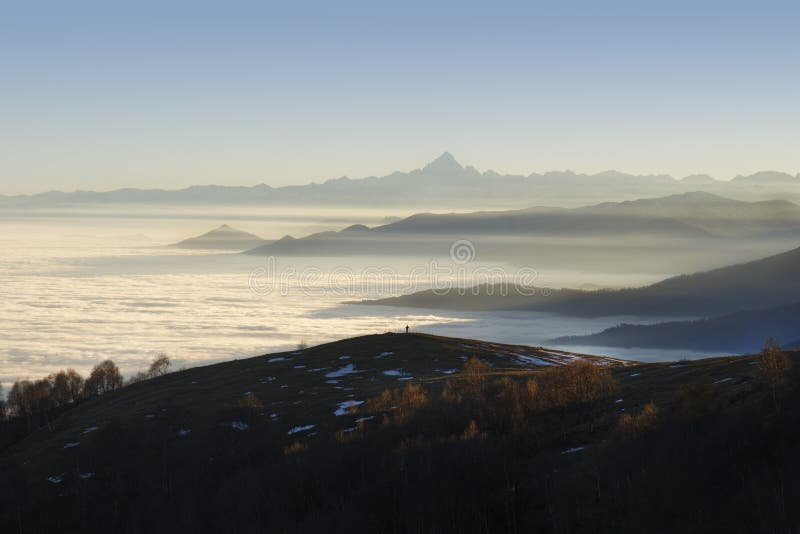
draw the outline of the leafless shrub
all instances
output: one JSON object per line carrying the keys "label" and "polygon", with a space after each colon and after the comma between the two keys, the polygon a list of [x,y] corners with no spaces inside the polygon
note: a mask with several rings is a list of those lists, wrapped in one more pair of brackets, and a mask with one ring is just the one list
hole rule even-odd
{"label": "leafless shrub", "polygon": [[593,403],[612,394],[618,390],[618,384],[612,375],[609,369],[584,360],[579,360],[564,366],[550,367],[542,371],[536,379],[536,386],[531,385],[527,389],[536,395],[535,404],[541,410],[546,410]]}
{"label": "leafless shrub", "polygon": [[168,355],[163,352],[155,357],[151,364],[147,373],[150,378],[153,378],[165,375],[169,372],[171,365],[171,361]]}
{"label": "leafless shrub", "polygon": [[238,408],[249,411],[259,411],[263,409],[263,404],[259,398],[253,393],[248,393],[241,398],[238,403]]}
{"label": "leafless shrub", "polygon": [[429,397],[423,386],[419,384],[409,383],[403,388],[399,388],[392,390],[385,390],[380,396],[369,399],[364,403],[364,412],[391,412],[392,416],[391,419],[396,423],[400,424],[406,421],[417,410],[427,405],[429,401]]}
{"label": "leafless shrub", "polygon": [[775,339],[771,338],[766,341],[764,346],[756,361],[757,369],[756,375],[757,379],[768,387],[771,393],[776,412],[778,409],[777,393],[786,385],[791,367],[791,361],[786,353],[781,350],[780,346]]}
{"label": "leafless shrub", "polygon": [[304,452],[308,450],[308,445],[299,441],[295,441],[290,445],[283,448],[283,455],[288,456],[299,454]]}
{"label": "leafless shrub", "polygon": [[481,432],[475,420],[473,418],[467,427],[461,435],[460,438],[463,441],[467,441],[477,439],[484,439],[488,436],[485,432]]}
{"label": "leafless shrub", "polygon": [[680,411],[683,416],[690,418],[695,418],[714,410],[720,407],[722,402],[721,397],[721,392],[719,387],[711,378],[705,378],[685,385],[680,389],[679,396]]}
{"label": "leafless shrub", "polygon": [[474,388],[479,388],[483,386],[487,376],[491,371],[491,366],[474,356],[473,355],[465,364],[462,371],[459,376],[464,379],[468,385]]}
{"label": "leafless shrub", "polygon": [[654,403],[650,402],[644,406],[642,410],[637,414],[622,414],[619,418],[618,424],[621,431],[626,435],[630,437],[635,437],[654,428],[658,422],[658,409]]}

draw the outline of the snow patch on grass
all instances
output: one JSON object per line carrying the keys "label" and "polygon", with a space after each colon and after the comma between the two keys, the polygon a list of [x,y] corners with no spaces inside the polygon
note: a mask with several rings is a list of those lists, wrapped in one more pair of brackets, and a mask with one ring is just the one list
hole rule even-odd
{"label": "snow patch on grass", "polygon": [[516,353],[510,353],[510,355],[514,357],[521,363],[532,365],[543,366],[550,366],[555,365],[554,363],[532,356]]}
{"label": "snow patch on grass", "polygon": [[287,432],[288,435],[292,435],[296,433],[305,431],[313,429],[316,426],[312,424],[310,425],[298,426],[294,427]]}
{"label": "snow patch on grass", "polygon": [[344,376],[358,372],[353,364],[349,364],[339,369],[325,374],[325,378],[336,378]]}
{"label": "snow patch on grass", "polygon": [[364,401],[350,400],[339,403],[337,409],[333,414],[337,416],[342,416],[350,414],[349,408],[351,407],[360,405],[364,403]]}

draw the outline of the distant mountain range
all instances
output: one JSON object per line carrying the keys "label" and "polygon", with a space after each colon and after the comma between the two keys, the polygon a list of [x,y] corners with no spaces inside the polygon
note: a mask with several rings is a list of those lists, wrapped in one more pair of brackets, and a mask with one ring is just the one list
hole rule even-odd
{"label": "distant mountain range", "polygon": [[793,236],[800,232],[800,206],[787,201],[777,200],[750,202],[730,199],[703,192],[690,192],[659,198],[601,204],[579,208],[533,208],[522,210],[442,214],[422,213],[388,224],[371,228],[361,225],[355,225],[338,232],[321,232],[298,239],[288,236],[278,241],[266,243],[247,254],[262,255],[297,255],[312,256],[369,254],[435,254],[447,250],[447,241],[454,239],[474,239],[484,252],[498,248],[495,237],[577,237],[582,238],[603,237],[618,240],[636,236],[648,238],[701,239],[716,237],[756,238]]}
{"label": "distant mountain range", "polygon": [[[550,343],[562,345],[604,346],[619,347],[686,349],[735,353],[757,352],[763,345],[766,339],[771,337],[779,340],[792,339],[800,333],[800,302],[790,305],[761,310],[746,311],[702,320],[669,322],[651,325],[623,324],[592,335],[562,337],[551,340]],[[791,343],[785,348],[795,348]]]}
{"label": "distant mountain range", "polygon": [[423,168],[407,172],[395,172],[386,176],[355,179],[343,177],[318,184],[278,187],[261,184],[250,187],[207,185],[175,190],[125,188],[106,192],[85,191],[67,192],[54,191],[28,196],[0,196],[0,207],[35,207],[80,205],[139,204],[291,205],[400,206],[404,208],[445,206],[462,207],[477,206],[519,208],[536,205],[578,206],[600,201],[662,196],[696,190],[700,186],[706,191],[740,199],[751,200],[781,197],[800,201],[800,177],[777,172],[762,172],[747,176],[739,176],[729,181],[718,181],[707,175],[695,175],[679,180],[667,175],[652,175],[638,176],[615,171],[607,171],[591,175],[562,171],[525,175],[502,175],[492,171],[480,172],[473,167],[460,165],[451,154],[446,152]]}
{"label": "distant mountain range", "polygon": [[451,290],[446,292],[429,290],[398,297],[364,302],[375,305],[468,310],[519,310],[542,311],[570,316],[591,317],[623,315],[640,316],[709,317],[749,310],[792,304],[800,300],[800,248],[755,261],[694,274],[674,277],[645,287],[615,290],[586,291],[567,289],[547,291],[538,288],[532,296],[529,288],[510,288],[506,296],[494,285],[481,285],[465,291]]}
{"label": "distant mountain range", "polygon": [[201,249],[209,249],[240,250],[256,247],[264,243],[263,239],[253,234],[238,230],[227,225],[223,225],[211,231],[196,237],[187,239],[175,244],[170,245],[178,248]]}

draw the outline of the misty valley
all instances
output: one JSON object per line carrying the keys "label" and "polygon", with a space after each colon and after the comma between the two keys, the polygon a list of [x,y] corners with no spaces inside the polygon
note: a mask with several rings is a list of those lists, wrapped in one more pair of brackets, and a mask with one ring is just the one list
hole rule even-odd
{"label": "misty valley", "polygon": [[[425,332],[533,345],[577,343],[584,352],[617,355],[647,362],[752,351],[769,334],[786,339],[789,325],[771,330],[752,321],[753,335],[739,342],[714,343],[714,334],[674,336],[671,343],[650,345],[642,338],[599,343],[579,338],[621,325],[687,321],[795,303],[795,261],[787,257],[784,278],[746,272],[727,281],[723,275],[698,285],[723,288],[713,299],[692,288],[697,299],[681,307],[673,303],[687,288],[664,289],[644,301],[627,305],[621,302],[632,287],[643,287],[674,277],[752,261],[794,248],[791,231],[800,225],[800,208],[775,210],[765,202],[748,203],[700,193],[567,210],[545,209],[410,215],[365,208],[284,210],[211,206],[160,208],[150,206],[54,211],[29,210],[5,214],[3,285],[7,291],[3,313],[5,365],[0,379],[7,382],[63,366],[87,371],[95,360],[112,356],[132,372],[145,367],[153,353],[168,352],[183,366],[293,347],[300,342],[320,343],[351,335],[397,330],[406,324]],[[692,222],[695,232],[665,230],[680,220]],[[468,248],[466,258],[451,257],[451,245],[461,242]],[[728,223],[746,208],[753,214],[737,228]],[[517,283],[548,290],[531,296],[519,291]],[[483,295],[493,284],[502,284],[506,294]],[[227,222],[215,229],[210,219]]]}

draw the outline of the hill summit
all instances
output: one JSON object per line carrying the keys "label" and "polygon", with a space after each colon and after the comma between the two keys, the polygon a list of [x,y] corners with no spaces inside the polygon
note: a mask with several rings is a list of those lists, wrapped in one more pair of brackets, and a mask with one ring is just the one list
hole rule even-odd
{"label": "hill summit", "polygon": [[244,250],[264,244],[264,239],[256,235],[240,230],[234,228],[226,224],[224,224],[214,229],[197,237],[190,238],[174,244],[172,246],[181,248],[196,249],[213,249]]}

